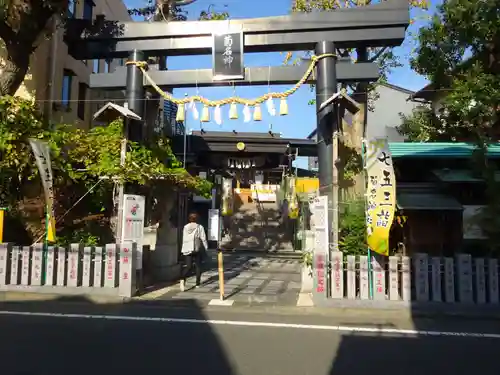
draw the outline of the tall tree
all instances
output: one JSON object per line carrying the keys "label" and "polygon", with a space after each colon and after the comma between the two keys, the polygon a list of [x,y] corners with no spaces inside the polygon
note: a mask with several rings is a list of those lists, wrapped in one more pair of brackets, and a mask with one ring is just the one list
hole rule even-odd
{"label": "tall tree", "polygon": [[[500,93],[498,89],[500,85],[500,3],[495,0],[469,1],[464,0],[448,0],[440,6],[428,25],[420,30],[418,38],[419,45],[411,62],[415,71],[427,77],[433,84],[435,90],[443,96],[440,110],[425,125],[433,128],[435,132],[454,140],[468,140],[483,145],[500,139]],[[418,121],[418,116],[413,117]]]}
{"label": "tall tree", "polygon": [[489,239],[489,251],[500,252],[500,198],[498,194],[500,185],[495,177],[497,166],[488,159],[487,152],[489,144],[498,142],[500,137],[500,3],[496,0],[471,1],[467,0],[448,0],[442,4],[427,26],[421,29],[418,37],[419,45],[411,62],[413,69],[429,78],[436,90],[444,97],[441,101],[439,111],[425,117],[413,116],[404,131],[412,130],[414,135],[430,134],[430,139],[445,137],[452,140],[465,140],[474,142],[477,147],[472,159],[472,166],[477,174],[485,180],[487,205],[477,218],[482,229]]}
{"label": "tall tree", "polygon": [[[370,100],[375,98],[375,93],[372,91],[374,86],[366,83],[358,83],[350,87],[353,97],[357,102],[361,104],[361,109],[354,117],[351,125],[343,127],[345,143],[343,149],[360,160],[360,156],[362,144],[362,139],[365,133]],[[380,80],[385,81],[392,68],[400,67],[401,63],[391,47],[375,48],[359,47],[352,49],[338,49],[338,55],[345,57],[350,56],[353,61],[360,62],[377,62],[380,67],[381,76]],[[385,0],[294,0],[292,11],[297,12],[332,11],[343,8],[361,7]],[[354,179],[355,189],[355,193],[362,194],[364,182],[363,177],[359,175]],[[411,6],[423,9],[427,9],[427,0],[408,0]],[[349,163],[349,160],[342,163]],[[355,153],[351,152],[354,149]]]}

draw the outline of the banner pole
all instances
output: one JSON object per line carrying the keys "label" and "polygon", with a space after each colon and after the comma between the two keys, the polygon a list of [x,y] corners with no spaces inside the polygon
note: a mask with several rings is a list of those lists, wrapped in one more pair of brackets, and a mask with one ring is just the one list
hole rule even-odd
{"label": "banner pole", "polygon": [[49,237],[50,217],[49,208],[47,204],[45,207],[45,234],[44,239],[42,259],[43,259],[42,264],[42,285],[45,285],[46,279],[46,273],[47,257],[48,247]]}
{"label": "banner pole", "polygon": [[[367,245],[368,267],[368,273],[369,295],[369,299],[373,299],[374,292],[373,290],[373,286],[372,263],[372,257],[371,250]],[[363,168],[365,176],[365,188],[368,189],[368,177],[366,174],[366,142],[362,142],[362,160]],[[365,194],[365,200],[364,198],[365,206],[365,228],[366,226],[367,204],[367,194]],[[365,230],[365,240],[367,237],[367,230]]]}

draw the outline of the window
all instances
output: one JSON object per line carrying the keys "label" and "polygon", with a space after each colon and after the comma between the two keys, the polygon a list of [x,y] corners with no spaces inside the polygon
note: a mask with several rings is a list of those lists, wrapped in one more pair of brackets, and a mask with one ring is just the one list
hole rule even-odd
{"label": "window", "polygon": [[70,108],[71,98],[71,91],[73,74],[72,72],[68,70],[64,70],[63,76],[62,87],[62,91],[61,104],[67,108]]}
{"label": "window", "polygon": [[91,0],[84,0],[83,13],[83,19],[88,20],[92,20],[93,18],[93,9],[95,5],[93,1]]}
{"label": "window", "polygon": [[73,18],[75,17],[76,9],[76,0],[68,0],[67,15],[68,18]]}
{"label": "window", "polygon": [[88,86],[84,83],[79,83],[78,90],[78,103],[77,112],[78,118],[82,119],[80,120],[85,120],[86,99],[87,92]]}

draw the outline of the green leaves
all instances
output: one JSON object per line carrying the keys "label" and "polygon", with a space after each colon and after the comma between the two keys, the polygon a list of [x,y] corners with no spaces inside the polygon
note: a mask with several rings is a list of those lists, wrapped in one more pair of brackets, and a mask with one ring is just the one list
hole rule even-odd
{"label": "green leaves", "polygon": [[30,137],[45,139],[51,145],[52,161],[56,184],[64,185],[106,178],[142,185],[150,184],[157,180],[165,181],[175,186],[196,191],[200,194],[208,194],[211,188],[211,184],[192,176],[182,168],[172,151],[168,139],[162,138],[154,139],[148,146],[128,141],[125,165],[120,166],[120,152],[123,130],[122,121],[116,121],[104,127],[95,127],[88,131],[68,125],[60,125],[50,128],[42,119],[35,105],[31,102],[18,98],[5,96],[0,98],[0,182],[2,186],[12,188],[10,192],[3,188],[0,198],[14,203],[18,198],[24,182],[30,180],[38,173],[32,157],[28,141]]}

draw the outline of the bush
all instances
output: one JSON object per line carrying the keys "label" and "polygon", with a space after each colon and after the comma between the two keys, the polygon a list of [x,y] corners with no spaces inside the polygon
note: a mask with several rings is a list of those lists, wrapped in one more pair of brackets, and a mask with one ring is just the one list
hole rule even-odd
{"label": "bush", "polygon": [[358,200],[347,202],[340,216],[339,231],[339,249],[346,255],[367,255],[366,230],[365,205],[364,199],[358,199]]}

